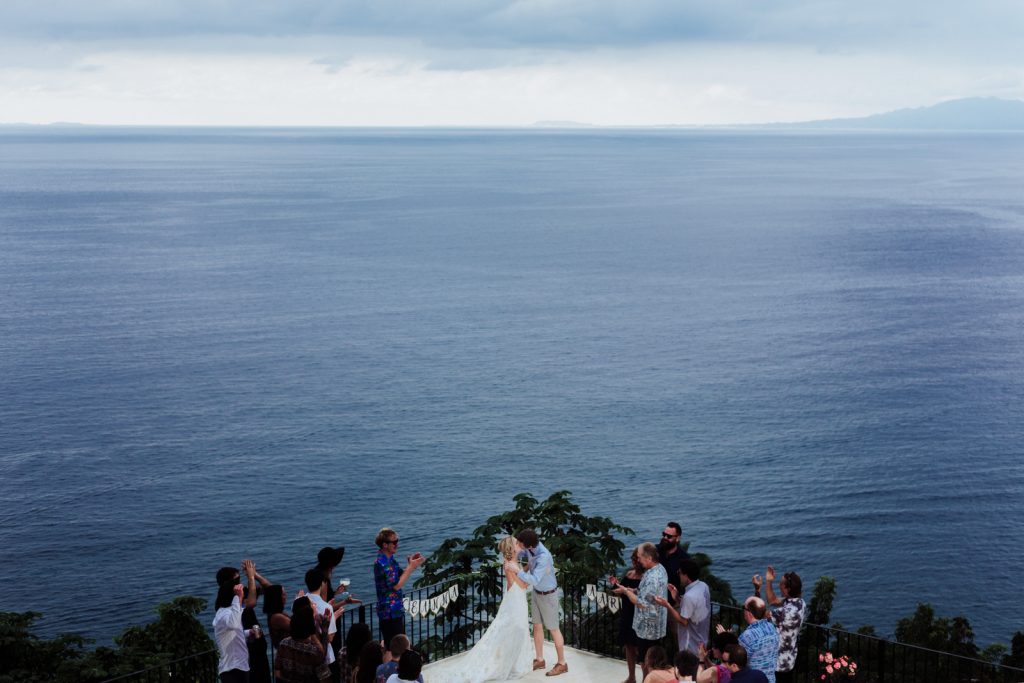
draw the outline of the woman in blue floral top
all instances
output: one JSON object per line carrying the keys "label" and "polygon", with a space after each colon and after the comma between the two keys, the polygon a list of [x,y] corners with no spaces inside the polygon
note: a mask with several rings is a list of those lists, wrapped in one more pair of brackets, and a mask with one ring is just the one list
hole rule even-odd
{"label": "woman in blue floral top", "polygon": [[402,588],[411,575],[426,559],[419,551],[408,558],[404,572],[394,556],[397,551],[399,543],[398,534],[392,529],[385,527],[377,534],[375,542],[379,550],[374,566],[374,575],[377,597],[377,610],[380,627],[380,637],[387,647],[393,636],[405,632],[403,597]]}

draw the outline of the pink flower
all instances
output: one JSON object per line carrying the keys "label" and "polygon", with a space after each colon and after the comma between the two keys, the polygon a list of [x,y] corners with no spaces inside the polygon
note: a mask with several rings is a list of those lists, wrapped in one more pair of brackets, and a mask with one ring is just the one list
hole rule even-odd
{"label": "pink flower", "polygon": [[825,674],[822,674],[821,676],[821,680],[825,680],[826,678]]}
{"label": "pink flower", "polygon": [[826,666],[826,672],[829,674],[833,673],[833,667],[831,666]]}
{"label": "pink flower", "polygon": [[819,654],[819,658],[818,656],[819,662],[823,662],[824,660],[824,656],[823,654]]}

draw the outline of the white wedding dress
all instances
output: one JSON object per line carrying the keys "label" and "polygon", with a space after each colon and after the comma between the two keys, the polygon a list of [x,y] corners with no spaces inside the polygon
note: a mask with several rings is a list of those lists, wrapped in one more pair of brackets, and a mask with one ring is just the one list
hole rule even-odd
{"label": "white wedding dress", "polygon": [[526,590],[513,583],[506,593],[493,620],[483,635],[468,652],[434,663],[425,672],[425,679],[432,683],[483,683],[487,681],[503,681],[521,678],[531,672],[534,652],[529,622]]}

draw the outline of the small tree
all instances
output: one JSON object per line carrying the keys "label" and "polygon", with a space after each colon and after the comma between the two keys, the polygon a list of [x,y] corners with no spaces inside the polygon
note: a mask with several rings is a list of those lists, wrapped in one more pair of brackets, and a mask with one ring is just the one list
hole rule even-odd
{"label": "small tree", "polygon": [[[615,523],[607,517],[585,515],[571,497],[571,492],[563,490],[554,493],[542,502],[526,492],[514,496],[515,507],[511,510],[491,516],[467,538],[456,537],[445,540],[423,565],[422,575],[414,584],[419,587],[458,580],[462,586],[459,596],[435,620],[443,636],[434,636],[416,646],[430,654],[440,651],[452,652],[463,648],[480,628],[497,611],[497,597],[501,594],[500,563],[496,549],[499,537],[514,534],[525,528],[533,528],[551,553],[562,584],[582,584],[596,581],[616,571],[622,564],[625,546],[614,534],[633,535],[633,530]],[[471,614],[471,604],[478,611]]]}
{"label": "small tree", "polygon": [[[118,648],[100,647],[94,650],[85,650],[88,639],[74,634],[63,634],[49,640],[40,638],[31,631],[34,623],[41,615],[33,612],[0,614],[0,683],[34,683],[38,681],[52,681],[74,683],[90,683],[165,664],[169,661],[208,651],[216,647],[196,617],[205,608],[206,600],[192,597],[180,597],[157,607],[158,620],[144,626],[130,626],[115,640]],[[184,664],[176,671],[183,680],[205,680],[210,678],[209,660],[198,659]]]}
{"label": "small tree", "polygon": [[979,657],[979,650],[974,641],[973,630],[965,617],[959,616],[951,618],[943,617],[936,618],[934,608],[929,603],[919,603],[914,614],[898,621],[895,632],[896,639],[901,642],[973,658]]}
{"label": "small tree", "polygon": [[554,558],[562,582],[593,582],[616,571],[622,564],[625,545],[614,534],[633,535],[633,530],[615,523],[607,517],[585,515],[571,497],[571,492],[563,490],[553,493],[547,500],[539,501],[527,492],[514,495],[515,509],[489,517],[468,539],[457,537],[445,540],[423,565],[423,573],[415,585],[424,586],[459,578],[482,569],[492,569],[500,564],[495,550],[500,536],[512,535],[525,528],[534,528]]}
{"label": "small tree", "polygon": [[1001,665],[1006,666],[1024,669],[1024,631],[1018,631],[1013,634],[1011,641],[1010,652],[1002,658]]}

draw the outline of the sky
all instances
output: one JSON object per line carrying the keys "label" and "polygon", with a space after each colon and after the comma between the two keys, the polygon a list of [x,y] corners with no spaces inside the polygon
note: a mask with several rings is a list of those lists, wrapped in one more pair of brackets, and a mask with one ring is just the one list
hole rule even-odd
{"label": "sky", "polygon": [[465,0],[0,0],[0,122],[156,125],[521,126],[554,121],[609,126],[741,124],[860,116],[965,97],[1024,98],[1024,2],[1017,0]]}

